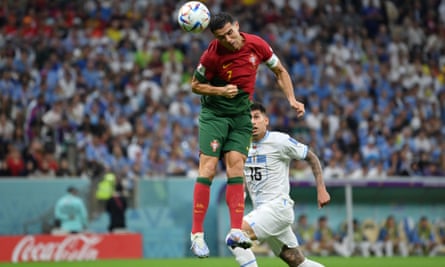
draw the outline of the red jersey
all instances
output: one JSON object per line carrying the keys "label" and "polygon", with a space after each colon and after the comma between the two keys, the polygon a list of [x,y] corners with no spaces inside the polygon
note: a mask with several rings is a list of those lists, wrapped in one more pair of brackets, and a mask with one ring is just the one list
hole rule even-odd
{"label": "red jersey", "polygon": [[223,86],[227,84],[234,84],[239,88],[240,92],[235,98],[231,99],[219,96],[202,96],[202,100],[203,108],[210,108],[214,113],[226,115],[236,114],[242,111],[249,111],[250,105],[250,101],[253,96],[256,79],[257,70],[260,64],[271,59],[273,55],[273,51],[266,41],[258,36],[246,33],[239,33],[244,37],[245,41],[241,49],[237,51],[231,51],[220,45],[217,40],[213,40],[201,57],[200,63],[195,72],[196,78],[201,82],[207,82],[215,86]]}

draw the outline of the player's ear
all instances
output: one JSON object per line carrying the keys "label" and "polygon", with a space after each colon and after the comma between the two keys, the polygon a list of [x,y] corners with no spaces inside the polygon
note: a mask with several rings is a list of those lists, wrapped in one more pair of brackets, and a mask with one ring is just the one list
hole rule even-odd
{"label": "player's ear", "polygon": [[269,117],[267,115],[263,114],[266,127],[268,127],[269,123]]}
{"label": "player's ear", "polygon": [[238,21],[234,21],[233,25],[236,30],[239,31],[239,22]]}

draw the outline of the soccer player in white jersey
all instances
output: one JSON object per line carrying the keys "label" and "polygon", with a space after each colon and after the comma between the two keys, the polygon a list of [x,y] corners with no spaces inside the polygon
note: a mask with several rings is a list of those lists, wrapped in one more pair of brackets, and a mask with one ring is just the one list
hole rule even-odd
{"label": "soccer player in white jersey", "polygon": [[[320,263],[307,259],[300,248],[296,237],[291,227],[295,219],[294,214],[293,200],[290,198],[289,167],[291,160],[306,160],[310,165],[315,178],[316,184],[318,207],[321,208],[330,202],[330,196],[326,189],[322,176],[322,170],[320,162],[316,154],[309,150],[308,146],[297,141],[285,133],[267,130],[269,121],[264,107],[258,103],[254,103],[251,108],[252,121],[253,127],[252,141],[245,166],[246,185],[253,203],[253,210],[243,218],[242,229],[253,240],[259,240],[267,243],[275,255],[279,257],[291,267],[324,267]],[[229,246],[237,261],[242,267],[258,267],[253,250]]]}

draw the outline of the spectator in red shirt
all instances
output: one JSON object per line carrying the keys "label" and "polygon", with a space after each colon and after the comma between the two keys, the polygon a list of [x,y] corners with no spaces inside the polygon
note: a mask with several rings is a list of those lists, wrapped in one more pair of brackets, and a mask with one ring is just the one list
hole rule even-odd
{"label": "spectator in red shirt", "polygon": [[8,173],[11,176],[20,176],[24,175],[25,171],[25,162],[23,157],[18,149],[14,146],[9,146],[9,150],[8,154],[6,158],[6,165]]}
{"label": "spectator in red shirt", "polygon": [[59,164],[53,153],[49,152],[48,152],[44,154],[43,159],[41,163],[41,168],[44,165],[50,170],[55,173],[56,173],[59,168]]}

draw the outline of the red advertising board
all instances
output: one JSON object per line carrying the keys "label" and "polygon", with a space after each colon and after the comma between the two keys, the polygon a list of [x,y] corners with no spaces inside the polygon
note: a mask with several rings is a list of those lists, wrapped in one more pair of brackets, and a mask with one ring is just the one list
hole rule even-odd
{"label": "red advertising board", "polygon": [[60,235],[35,235],[13,236],[0,236],[0,262],[22,262],[45,261],[74,261],[104,259],[129,259],[142,258],[143,254],[142,245],[142,238],[140,234],[130,233],[124,233],[120,234],[82,234]]}

